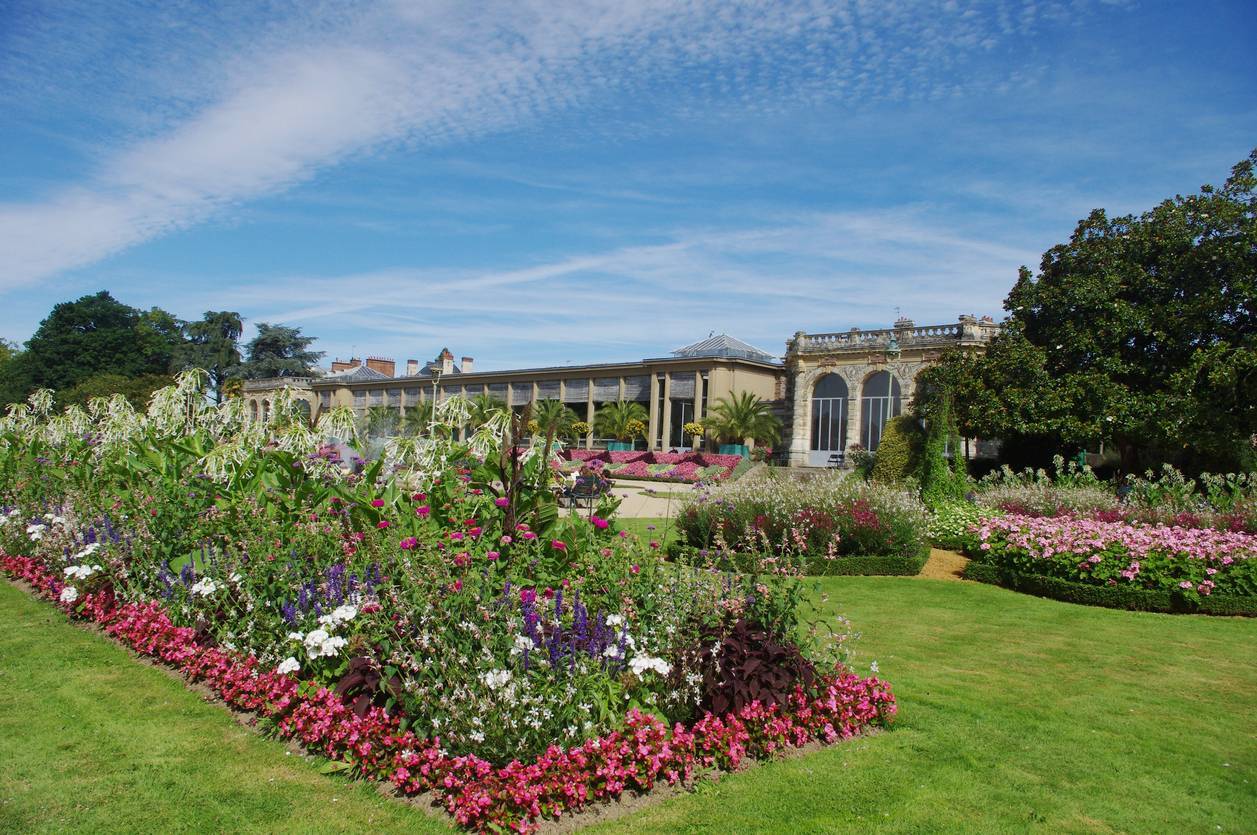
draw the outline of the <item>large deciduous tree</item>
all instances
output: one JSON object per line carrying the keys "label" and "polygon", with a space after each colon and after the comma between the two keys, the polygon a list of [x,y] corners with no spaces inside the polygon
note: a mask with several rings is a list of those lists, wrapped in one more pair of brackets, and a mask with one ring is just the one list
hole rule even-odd
{"label": "large deciduous tree", "polygon": [[257,326],[258,334],[246,345],[246,359],[241,368],[241,376],[247,379],[255,379],[285,376],[301,376],[310,374],[323,353],[309,350],[316,338],[303,336],[298,328],[260,322]]}
{"label": "large deciduous tree", "polygon": [[57,304],[6,371],[18,385],[5,387],[29,391],[35,388],[65,389],[102,374],[131,378],[170,373],[182,344],[182,323],[171,314],[157,307],[145,312],[118,302],[106,290],[74,301]]}
{"label": "large deciduous tree", "polygon": [[1251,442],[1257,423],[1257,150],[1237,165],[1223,187],[1203,186],[1199,194],[1175,197],[1140,215],[1110,218],[1100,209],[1081,221],[1070,240],[1045,252],[1037,276],[1023,268],[1005,303],[1009,316],[1004,330],[982,357],[951,356],[925,374],[933,389],[950,385],[964,431],[991,437],[1039,436],[1073,448],[1106,440],[1121,449],[1123,469],[1132,470],[1159,458],[1193,466],[1230,468],[1251,463]]}

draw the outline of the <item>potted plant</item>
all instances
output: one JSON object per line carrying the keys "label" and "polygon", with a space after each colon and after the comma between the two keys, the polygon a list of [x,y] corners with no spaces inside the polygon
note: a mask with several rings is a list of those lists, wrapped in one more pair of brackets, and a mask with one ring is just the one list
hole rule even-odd
{"label": "potted plant", "polygon": [[614,451],[632,451],[635,438],[644,436],[646,432],[646,422],[649,416],[645,407],[636,402],[616,402],[604,404],[595,415],[594,430],[601,437],[607,437],[616,439],[607,443],[607,449]]}
{"label": "potted plant", "polygon": [[692,448],[697,451],[701,445],[705,430],[702,423],[697,421],[691,421],[685,423],[682,428],[684,435],[692,438]]}
{"label": "potted plant", "polygon": [[771,411],[769,405],[750,392],[742,392],[717,400],[704,422],[705,427],[720,440],[719,453],[724,454],[735,454],[744,456],[748,454],[748,441],[754,443],[772,443],[777,441],[781,433],[781,421]]}

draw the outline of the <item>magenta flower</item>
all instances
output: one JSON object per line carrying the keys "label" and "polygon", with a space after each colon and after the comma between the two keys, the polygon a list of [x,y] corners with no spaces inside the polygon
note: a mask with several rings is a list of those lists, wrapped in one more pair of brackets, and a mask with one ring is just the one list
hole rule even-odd
{"label": "magenta flower", "polygon": [[564,551],[564,553],[567,549],[567,544],[560,540],[551,540],[551,545],[555,550]]}
{"label": "magenta flower", "polygon": [[500,497],[494,500],[495,505],[500,508],[505,508],[509,506],[510,502],[508,498],[504,497]]}
{"label": "magenta flower", "polygon": [[497,561],[500,556],[500,552],[493,550],[491,550],[486,553],[487,560],[492,561]]}
{"label": "magenta flower", "polygon": [[384,500],[380,499],[375,499],[370,502],[371,506],[377,508],[383,507],[385,504]]}
{"label": "magenta flower", "polygon": [[377,523],[377,528],[382,529],[387,529],[390,525],[389,521],[385,520],[381,520],[381,521]]}
{"label": "magenta flower", "polygon": [[608,528],[609,524],[608,520],[602,518],[594,515],[591,520],[592,524],[599,530],[604,530]]}
{"label": "magenta flower", "polygon": [[522,604],[530,604],[535,602],[537,596],[535,590],[531,588],[525,588],[520,590],[519,596]]}
{"label": "magenta flower", "polygon": [[417,516],[422,517],[428,517],[430,514],[430,509],[427,505],[423,505],[415,508],[415,512]]}

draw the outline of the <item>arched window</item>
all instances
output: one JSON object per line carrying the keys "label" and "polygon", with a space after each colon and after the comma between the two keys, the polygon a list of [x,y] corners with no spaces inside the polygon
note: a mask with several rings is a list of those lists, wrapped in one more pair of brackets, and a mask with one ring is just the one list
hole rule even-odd
{"label": "arched window", "polygon": [[269,422],[271,413],[271,403],[267,400],[263,400],[261,406],[261,418],[263,422]]}
{"label": "arched window", "polygon": [[836,374],[826,374],[818,380],[813,390],[811,402],[811,436],[809,464],[813,466],[826,466],[830,456],[844,449],[848,422],[848,388],[843,378]]}
{"label": "arched window", "polygon": [[250,420],[255,423],[258,421],[259,413],[258,402],[255,400],[249,400],[249,408]]}
{"label": "arched window", "polygon": [[861,401],[861,443],[868,451],[875,451],[880,443],[886,422],[892,417],[899,415],[902,407],[901,388],[899,381],[886,371],[880,371],[869,376],[864,382]]}

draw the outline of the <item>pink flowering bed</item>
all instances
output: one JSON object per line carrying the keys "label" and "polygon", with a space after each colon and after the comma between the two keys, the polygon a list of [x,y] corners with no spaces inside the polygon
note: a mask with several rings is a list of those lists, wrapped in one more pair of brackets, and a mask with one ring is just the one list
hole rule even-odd
{"label": "pink flowering bed", "polygon": [[[196,629],[176,626],[159,603],[120,602],[107,587],[57,604],[70,615],[97,623],[122,644],[143,655],[155,658],[211,689],[233,708],[253,712],[270,724],[279,736],[299,742],[309,751],[346,764],[357,776],[389,782],[403,795],[430,794],[463,826],[481,831],[535,831],[540,820],[580,811],[594,802],[618,799],[627,792],[648,792],[658,783],[685,784],[707,769],[735,770],[754,758],[767,757],[816,740],[834,742],[891,721],[897,711],[894,697],[885,682],[840,671],[825,678],[807,696],[800,686],[783,702],[768,708],[755,701],[722,717],[708,713],[690,726],[668,726],[654,716],[630,709],[622,728],[566,749],[552,745],[534,760],[497,766],[474,755],[452,756],[443,752],[440,738],[424,739],[403,728],[403,716],[373,707],[359,715],[333,691],[267,667],[251,655],[222,648],[198,636]],[[0,569],[54,602],[65,599],[66,584],[38,558],[0,555]]]}
{"label": "pink flowering bed", "polygon": [[1214,595],[1257,599],[1257,534],[1202,528],[1138,524],[1071,516],[1037,517],[1012,514],[987,519],[970,527],[964,550],[980,564],[1029,575],[1098,587],[1168,593],[1195,603]]}
{"label": "pink flowering bed", "polygon": [[677,453],[567,449],[560,455],[575,467],[586,463],[595,469],[602,469],[616,477],[689,483],[700,481],[719,481],[729,479],[743,458],[739,455],[725,455],[699,452]]}

